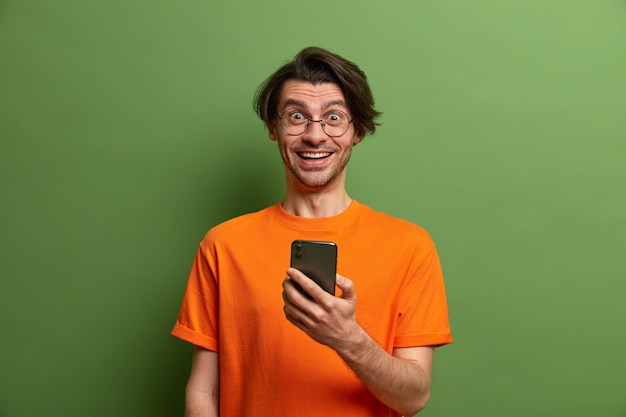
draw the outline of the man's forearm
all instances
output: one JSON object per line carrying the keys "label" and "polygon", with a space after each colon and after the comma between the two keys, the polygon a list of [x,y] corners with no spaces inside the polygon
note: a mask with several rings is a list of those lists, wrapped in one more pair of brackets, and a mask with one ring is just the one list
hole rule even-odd
{"label": "man's forearm", "polygon": [[186,398],[185,417],[219,417],[219,394],[215,392],[196,391],[192,388],[187,387]]}
{"label": "man's forearm", "polygon": [[337,352],[364,384],[378,399],[389,407],[401,413],[405,416],[412,416],[424,408],[429,398],[431,377],[430,368],[426,369],[417,361],[397,357],[390,354],[380,347],[364,330],[360,329],[359,334],[336,349]]}
{"label": "man's forearm", "polygon": [[185,397],[186,401],[185,408],[185,417],[219,417],[219,353],[196,346],[194,348],[191,374],[186,387]]}

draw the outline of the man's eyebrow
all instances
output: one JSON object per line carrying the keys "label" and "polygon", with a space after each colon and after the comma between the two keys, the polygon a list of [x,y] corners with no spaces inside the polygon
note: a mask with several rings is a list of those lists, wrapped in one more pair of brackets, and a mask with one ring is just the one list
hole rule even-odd
{"label": "man's eyebrow", "polygon": [[324,106],[324,110],[334,106],[340,106],[344,108],[347,108],[347,106],[344,100],[334,100],[327,102]]}
{"label": "man's eyebrow", "polygon": [[[307,108],[306,104],[302,101],[290,98],[285,100],[283,104],[283,109],[285,109],[292,106],[303,109]],[[324,103],[323,110],[326,110],[334,106],[339,106],[344,108],[348,108],[344,100],[331,100],[331,101]]]}
{"label": "man's eyebrow", "polygon": [[283,109],[285,109],[290,106],[294,106],[300,108],[306,108],[305,103],[299,100],[293,99],[288,99],[284,102]]}

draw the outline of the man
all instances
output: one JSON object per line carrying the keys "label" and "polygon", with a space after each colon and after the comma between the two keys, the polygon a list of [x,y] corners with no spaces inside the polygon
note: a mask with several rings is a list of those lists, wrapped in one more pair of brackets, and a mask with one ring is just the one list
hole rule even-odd
{"label": "man", "polygon": [[[416,225],[373,210],[351,199],[345,189],[346,167],[354,146],[375,129],[377,113],[365,74],[353,63],[321,48],[306,48],[263,83],[255,96],[255,109],[268,128],[270,139],[276,142],[284,163],[287,187],[284,199],[274,206],[227,221],[209,230],[199,247],[173,335],[195,345],[191,374],[186,391],[186,417],[228,416],[411,416],[420,411],[429,398],[434,347],[451,342],[443,279],[436,250],[428,234]],[[336,242],[338,249],[336,285],[340,296],[331,295],[298,270],[288,268],[291,241],[301,239]],[[293,284],[297,282],[310,297],[303,295]]]}

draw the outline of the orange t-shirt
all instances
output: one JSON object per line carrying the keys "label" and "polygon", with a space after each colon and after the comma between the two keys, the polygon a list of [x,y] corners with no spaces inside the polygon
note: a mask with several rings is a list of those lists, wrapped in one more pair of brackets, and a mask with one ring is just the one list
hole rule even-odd
{"label": "orange t-shirt", "polygon": [[302,218],[286,212],[280,204],[230,220],[211,229],[200,244],[190,275],[180,312],[172,334],[193,344],[219,353],[220,369],[220,416],[232,417],[389,416],[391,411],[374,397],[333,350],[312,340],[284,318],[281,284],[289,267],[291,241],[298,239],[334,241],[338,248],[337,272],[353,280],[357,297],[357,321],[389,353],[394,348],[448,344],[452,342],[443,279],[439,261],[433,242],[423,229],[407,221],[394,218],[354,201],[342,214],[326,218]]}

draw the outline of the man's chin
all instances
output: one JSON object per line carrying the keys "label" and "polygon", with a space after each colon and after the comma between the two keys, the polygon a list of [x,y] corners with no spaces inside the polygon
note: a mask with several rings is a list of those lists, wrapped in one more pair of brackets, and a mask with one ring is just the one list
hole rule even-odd
{"label": "man's chin", "polygon": [[325,187],[332,183],[338,177],[327,175],[311,175],[310,171],[307,173],[299,173],[296,177],[299,183],[307,188],[320,189]]}

